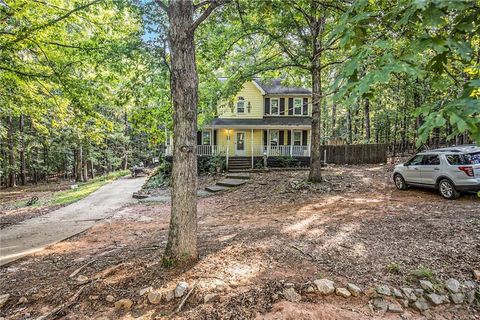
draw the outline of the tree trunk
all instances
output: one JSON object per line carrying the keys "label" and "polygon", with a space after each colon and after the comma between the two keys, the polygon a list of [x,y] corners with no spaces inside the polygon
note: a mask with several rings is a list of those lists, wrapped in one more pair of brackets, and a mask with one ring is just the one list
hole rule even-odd
{"label": "tree trunk", "polygon": [[93,160],[90,160],[91,167],[90,168],[91,174],[91,178],[94,179],[95,177],[94,164]]}
{"label": "tree trunk", "polygon": [[335,138],[336,138],[337,134],[336,129],[336,105],[335,102],[332,106],[332,115],[331,119],[332,125],[331,123],[332,129],[332,137]]}
{"label": "tree trunk", "polygon": [[174,151],[173,156],[171,214],[169,234],[164,258],[174,262],[190,262],[198,259],[197,244],[197,155],[196,144],[198,89],[198,80],[195,57],[194,29],[192,31],[194,9],[191,1],[170,1],[168,13],[170,25],[169,34],[169,41],[171,53],[171,92],[173,101],[174,117]]}
{"label": "tree trunk", "polygon": [[370,141],[371,136],[370,125],[370,104],[368,96],[367,98],[365,98],[364,112],[365,130],[365,134],[366,142],[369,143]]}
{"label": "tree trunk", "polygon": [[[322,117],[321,113],[323,93],[322,91],[321,72],[321,54],[322,50],[321,43],[321,38],[326,18],[322,17],[318,20],[311,24],[310,28],[312,36],[312,44],[313,48],[312,53],[311,69],[312,87],[312,114],[311,137],[311,145],[310,164],[309,181],[314,182],[322,182],[322,177],[321,168],[322,164],[321,159],[321,123]],[[311,8],[312,12],[316,12],[317,6],[318,4],[313,1],[311,3]]]}
{"label": "tree trunk", "polygon": [[83,175],[83,148],[81,144],[80,143],[78,149],[77,147],[76,158],[76,174],[75,174],[77,183],[78,182],[84,182]]}
{"label": "tree trunk", "polygon": [[351,144],[353,143],[353,138],[352,121],[352,113],[350,109],[351,108],[348,108],[347,113],[347,123],[348,139],[348,143]]}
{"label": "tree trunk", "polygon": [[14,139],[14,129],[15,131],[13,117],[14,116],[10,115],[8,117],[8,150],[9,166],[9,170],[8,187],[16,187],[16,173],[15,160]]}
{"label": "tree trunk", "polygon": [[20,169],[20,178],[21,184],[23,187],[26,183],[26,173],[25,152],[25,147],[24,126],[24,116],[22,113],[20,116]]}

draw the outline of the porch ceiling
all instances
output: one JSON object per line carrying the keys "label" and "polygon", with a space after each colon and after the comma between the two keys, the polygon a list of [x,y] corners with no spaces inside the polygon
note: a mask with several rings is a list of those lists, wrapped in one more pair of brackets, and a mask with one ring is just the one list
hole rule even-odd
{"label": "porch ceiling", "polygon": [[271,128],[275,127],[288,128],[288,127],[295,128],[310,129],[311,127],[312,118],[307,116],[266,116],[261,119],[233,119],[217,118],[213,119],[210,125],[206,126],[208,129],[213,127],[218,128]]}

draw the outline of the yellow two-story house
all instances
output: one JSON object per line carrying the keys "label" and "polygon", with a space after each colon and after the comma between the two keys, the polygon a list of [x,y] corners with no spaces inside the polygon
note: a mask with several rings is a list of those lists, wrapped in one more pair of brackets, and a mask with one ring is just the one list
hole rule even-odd
{"label": "yellow two-story house", "polygon": [[217,116],[199,131],[197,137],[197,156],[206,156],[214,154],[226,155],[227,167],[234,167],[241,168],[252,167],[264,158],[286,157],[290,156],[296,158],[305,165],[309,164],[311,132],[311,91],[305,88],[289,87],[282,85],[281,80],[276,80],[265,82],[255,79],[245,83],[230,103],[223,103],[217,107]]}

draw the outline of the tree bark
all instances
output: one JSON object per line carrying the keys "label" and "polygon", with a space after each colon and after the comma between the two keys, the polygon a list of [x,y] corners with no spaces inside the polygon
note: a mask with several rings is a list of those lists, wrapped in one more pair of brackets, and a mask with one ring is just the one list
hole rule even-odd
{"label": "tree bark", "polygon": [[169,32],[169,41],[171,53],[171,91],[173,102],[174,115],[173,142],[174,148],[173,157],[171,214],[169,234],[165,254],[165,258],[173,262],[182,262],[187,263],[198,259],[197,244],[197,154],[196,146],[198,87],[198,80],[196,64],[193,22],[194,7],[192,1],[170,1],[168,11],[170,25]]}
{"label": "tree bark", "polygon": [[[314,182],[322,182],[322,177],[321,168],[322,164],[321,159],[321,116],[323,92],[322,93],[321,70],[321,54],[322,50],[321,37],[325,21],[325,17],[321,17],[320,19],[311,24],[310,28],[312,36],[312,48],[313,46],[311,65],[312,91],[312,111],[311,142],[310,164],[309,181]],[[318,4],[313,1],[311,3],[311,12],[316,12]]]}
{"label": "tree bark", "polygon": [[365,130],[365,134],[366,142],[369,143],[370,141],[371,136],[370,123],[370,102],[368,97],[366,97],[364,103],[365,103],[364,108],[364,112]]}
{"label": "tree bark", "polygon": [[337,135],[336,128],[336,112],[337,112],[336,108],[336,104],[334,103],[333,102],[332,109],[331,123],[332,129],[332,137],[335,139]]}
{"label": "tree bark", "polygon": [[81,143],[80,143],[77,149],[76,156],[76,181],[79,182],[84,182],[83,175],[83,148]]}
{"label": "tree bark", "polygon": [[22,113],[20,116],[20,124],[19,128],[20,132],[20,178],[21,184],[23,187],[26,183],[26,173],[25,152],[25,147],[24,126],[24,116]]}
{"label": "tree bark", "polygon": [[14,135],[15,131],[13,117],[14,116],[10,115],[8,117],[8,150],[9,166],[9,170],[8,187],[16,187],[16,175],[15,160]]}
{"label": "tree bark", "polygon": [[348,108],[347,113],[347,123],[348,139],[348,143],[351,144],[353,143],[353,138],[352,121],[352,113],[350,109],[351,108]]}

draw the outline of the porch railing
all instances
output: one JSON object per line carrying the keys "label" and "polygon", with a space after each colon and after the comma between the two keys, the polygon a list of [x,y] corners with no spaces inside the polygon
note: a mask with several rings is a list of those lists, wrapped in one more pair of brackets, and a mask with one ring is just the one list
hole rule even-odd
{"label": "porch railing", "polygon": [[[254,156],[262,156],[265,154],[268,156],[285,156],[302,157],[306,157],[310,156],[310,145],[296,145],[292,146],[288,145],[283,145],[281,146],[254,146],[253,152]],[[227,150],[226,146],[222,145],[197,145],[197,155],[202,156],[222,154],[226,154]],[[169,156],[173,155],[173,150],[172,145],[167,145],[165,150],[165,154]],[[249,148],[247,148],[245,154],[250,155],[252,150]],[[231,147],[230,154],[235,154]]]}

